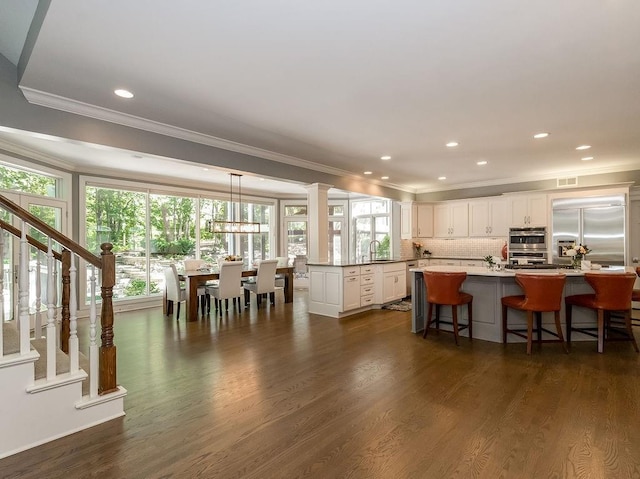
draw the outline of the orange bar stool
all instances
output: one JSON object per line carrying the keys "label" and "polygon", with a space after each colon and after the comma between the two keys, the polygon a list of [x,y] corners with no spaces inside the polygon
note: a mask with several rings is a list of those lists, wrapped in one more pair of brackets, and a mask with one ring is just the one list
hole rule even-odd
{"label": "orange bar stool", "polygon": [[[631,304],[633,287],[636,275],[632,273],[615,274],[597,273],[585,273],[585,280],[594,290],[595,294],[582,294],[565,297],[567,332],[567,341],[570,346],[572,331],[578,331],[598,339],[597,351],[602,354],[604,348],[605,332],[612,332],[621,333],[624,337],[618,338],[611,338],[607,336],[607,340],[614,340],[614,339],[631,341],[636,352],[640,352],[632,330],[631,321]],[[572,309],[573,305],[597,310],[597,328],[572,328]],[[623,312],[624,318],[625,330],[610,327],[610,312]],[[593,331],[598,331],[595,335]]]}
{"label": "orange bar stool", "polygon": [[[432,321],[433,306],[436,305],[436,310],[435,319],[436,329],[440,330],[440,323],[452,325],[456,345],[458,345],[459,332],[467,328],[469,332],[469,339],[472,339],[472,306],[473,296],[459,290],[468,275],[464,272],[433,272],[425,271],[423,274],[427,292],[428,312],[427,323],[424,329],[423,338],[425,338]],[[440,320],[440,305],[451,305],[453,322],[443,321]],[[468,320],[467,324],[458,324],[458,306],[467,304],[468,316]]]}
{"label": "orange bar stool", "polygon": [[[632,301],[636,302],[640,302],[640,290],[633,289],[632,294]],[[639,320],[631,318],[632,325],[638,325],[636,322]],[[639,277],[640,275],[640,267],[636,267],[636,273]]]}
{"label": "orange bar stool", "polygon": [[[507,334],[511,333],[527,340],[527,354],[531,354],[534,330],[537,334],[537,343],[558,342],[562,344],[564,351],[568,352],[563,335],[560,322],[560,312],[562,304],[562,296],[566,278],[564,274],[543,275],[531,274],[517,274],[515,280],[524,291],[524,295],[507,296],[502,298],[502,323],[503,343],[507,343]],[[508,308],[524,311],[527,313],[527,329],[508,328],[507,314]],[[554,312],[556,332],[547,329],[542,326],[542,316],[543,312]],[[550,334],[557,339],[542,339],[542,331]],[[536,319],[536,328],[533,327],[534,319],[534,312]]]}

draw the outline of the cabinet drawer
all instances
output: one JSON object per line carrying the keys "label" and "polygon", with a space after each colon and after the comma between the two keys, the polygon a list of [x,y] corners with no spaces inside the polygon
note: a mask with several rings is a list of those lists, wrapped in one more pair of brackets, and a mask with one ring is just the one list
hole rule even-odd
{"label": "cabinet drawer", "polygon": [[360,276],[351,276],[349,277],[345,277],[344,279],[344,283],[347,284],[354,284],[352,283],[360,284]]}
{"label": "cabinet drawer", "polygon": [[361,278],[361,284],[373,284],[374,282],[374,275],[372,274],[368,274],[370,275],[362,275]]}
{"label": "cabinet drawer", "polygon": [[365,266],[361,266],[360,269],[360,274],[363,275],[369,274],[373,274],[375,270],[373,265],[367,265]]}
{"label": "cabinet drawer", "polygon": [[374,290],[374,286],[371,284],[367,284],[369,285],[362,285],[361,288],[361,296],[373,295],[375,291]]}
{"label": "cabinet drawer", "polygon": [[361,307],[364,306],[366,306],[374,304],[374,295],[372,294],[373,295],[363,296],[361,298]]}
{"label": "cabinet drawer", "polygon": [[343,268],[343,275],[346,279],[346,277],[360,275],[360,267],[356,266],[354,267],[347,267]]}

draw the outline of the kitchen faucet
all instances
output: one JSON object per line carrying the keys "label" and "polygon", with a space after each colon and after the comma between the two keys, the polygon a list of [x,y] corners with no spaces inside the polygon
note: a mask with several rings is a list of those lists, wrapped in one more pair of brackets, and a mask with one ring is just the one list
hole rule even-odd
{"label": "kitchen faucet", "polygon": [[[380,241],[374,239],[370,242],[369,249],[369,257],[370,261],[375,261],[376,253],[377,249],[382,246],[381,245]],[[377,244],[377,247],[374,246]]]}

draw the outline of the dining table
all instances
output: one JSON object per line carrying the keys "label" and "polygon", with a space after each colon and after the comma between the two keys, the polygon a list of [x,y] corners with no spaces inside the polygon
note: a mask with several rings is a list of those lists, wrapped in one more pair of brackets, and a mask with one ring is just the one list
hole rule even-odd
{"label": "dining table", "polygon": [[[209,269],[185,270],[179,274],[180,279],[185,281],[186,297],[186,313],[187,321],[197,321],[198,300],[197,293],[198,287],[208,281],[219,279],[219,269],[214,267]],[[277,267],[276,274],[284,277],[284,293],[285,303],[293,302],[293,278],[294,266],[288,266],[286,267]],[[251,277],[257,275],[257,268],[249,268],[242,271],[242,277]],[[165,314],[171,313],[168,309],[166,296],[164,302]]]}

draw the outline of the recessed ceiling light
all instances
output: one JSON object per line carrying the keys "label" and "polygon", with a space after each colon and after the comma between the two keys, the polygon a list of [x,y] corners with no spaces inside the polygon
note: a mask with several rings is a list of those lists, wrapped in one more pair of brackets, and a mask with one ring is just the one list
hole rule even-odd
{"label": "recessed ceiling light", "polygon": [[455,141],[451,141],[446,144],[446,146],[450,148],[455,147],[456,147],[460,144],[459,143]]}
{"label": "recessed ceiling light", "polygon": [[365,171],[364,174],[366,175],[370,175],[373,173],[370,171]]}
{"label": "recessed ceiling light", "polygon": [[549,136],[549,133],[547,132],[541,132],[536,134],[535,135],[534,133],[533,138],[538,139],[545,138]]}
{"label": "recessed ceiling light", "polygon": [[204,171],[209,171],[209,169],[207,168],[203,168]]}
{"label": "recessed ceiling light", "polygon": [[133,154],[132,157],[137,159],[141,159],[144,157],[141,155],[137,154]]}
{"label": "recessed ceiling light", "polygon": [[584,157],[580,159],[583,161],[587,161],[592,160],[595,158],[591,156],[588,157]]}
{"label": "recessed ceiling light", "polygon": [[265,181],[265,179],[263,178],[259,178],[259,181]]}
{"label": "recessed ceiling light", "polygon": [[479,161],[478,160],[477,165],[482,166],[486,165],[488,162],[485,160],[481,160],[483,161]]}
{"label": "recessed ceiling light", "polygon": [[389,176],[382,176],[381,179],[384,180],[388,180],[389,178]]}
{"label": "recessed ceiling light", "polygon": [[386,156],[383,156],[379,159],[384,160],[390,160],[392,157],[388,155],[384,155]]}
{"label": "recessed ceiling light", "polygon": [[438,176],[438,180],[446,180],[446,176],[440,176],[439,178]]}
{"label": "recessed ceiling light", "polygon": [[582,145],[577,147],[576,146],[576,150],[586,150],[592,147],[589,145]]}
{"label": "recessed ceiling light", "polygon": [[134,94],[131,92],[127,90],[123,89],[117,89],[113,92],[118,96],[124,98],[129,99],[134,97]]}

